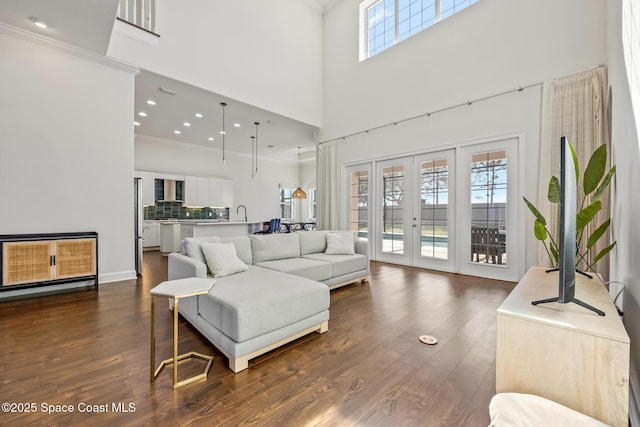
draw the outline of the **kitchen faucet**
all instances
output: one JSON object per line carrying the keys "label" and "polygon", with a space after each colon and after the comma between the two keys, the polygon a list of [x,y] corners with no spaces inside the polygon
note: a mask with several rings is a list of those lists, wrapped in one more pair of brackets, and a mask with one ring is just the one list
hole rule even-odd
{"label": "kitchen faucet", "polygon": [[239,213],[239,209],[242,207],[244,210],[244,222],[247,222],[247,218],[246,207],[243,205],[239,205],[237,208],[236,213]]}

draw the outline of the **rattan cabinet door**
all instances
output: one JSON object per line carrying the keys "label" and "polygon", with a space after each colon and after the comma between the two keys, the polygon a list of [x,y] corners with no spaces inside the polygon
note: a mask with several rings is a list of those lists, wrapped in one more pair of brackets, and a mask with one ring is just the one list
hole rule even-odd
{"label": "rattan cabinet door", "polygon": [[60,279],[96,275],[96,239],[70,239],[68,240],[59,240],[55,242],[55,278]]}
{"label": "rattan cabinet door", "polygon": [[3,250],[2,268],[3,274],[2,286],[8,286],[41,281],[49,280],[53,278],[54,267],[52,266],[53,241],[27,241],[25,242],[2,242]]}

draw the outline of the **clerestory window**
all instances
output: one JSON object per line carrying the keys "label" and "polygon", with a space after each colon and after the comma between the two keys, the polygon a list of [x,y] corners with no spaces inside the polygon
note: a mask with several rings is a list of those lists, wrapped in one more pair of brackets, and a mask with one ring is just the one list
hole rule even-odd
{"label": "clerestory window", "polygon": [[403,40],[419,32],[469,6],[479,0],[365,0],[360,4],[361,18],[361,39],[362,43],[360,61],[373,56]]}

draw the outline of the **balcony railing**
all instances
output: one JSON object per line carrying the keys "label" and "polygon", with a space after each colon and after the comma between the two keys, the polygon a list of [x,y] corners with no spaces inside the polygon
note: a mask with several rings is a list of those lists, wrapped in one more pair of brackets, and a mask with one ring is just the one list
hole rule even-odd
{"label": "balcony railing", "polygon": [[117,17],[121,20],[150,32],[156,34],[155,27],[155,0],[120,0],[120,4],[118,10]]}

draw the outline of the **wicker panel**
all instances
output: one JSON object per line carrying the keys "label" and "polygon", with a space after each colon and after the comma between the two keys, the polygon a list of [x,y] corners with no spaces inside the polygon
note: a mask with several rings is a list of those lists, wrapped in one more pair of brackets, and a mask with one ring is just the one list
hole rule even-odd
{"label": "wicker panel", "polygon": [[3,286],[9,286],[19,284],[42,281],[51,279],[53,269],[50,263],[50,257],[52,253],[52,241],[40,241],[38,242],[9,242],[3,243]]}
{"label": "wicker panel", "polygon": [[96,275],[96,239],[72,239],[70,240],[62,240],[56,241],[56,273],[55,275],[57,279],[74,277]]}

